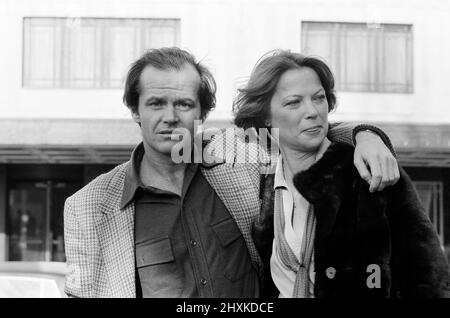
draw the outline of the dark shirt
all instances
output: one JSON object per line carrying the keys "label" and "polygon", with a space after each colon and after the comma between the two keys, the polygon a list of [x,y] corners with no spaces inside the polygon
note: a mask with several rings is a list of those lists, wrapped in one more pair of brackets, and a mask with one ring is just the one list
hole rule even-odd
{"label": "dark shirt", "polygon": [[132,162],[125,178],[125,186],[122,198],[122,208],[129,204],[135,204],[135,243],[137,296],[148,297],[259,297],[259,283],[257,273],[253,265],[244,239],[234,220],[220,199],[204,177],[197,164],[187,164],[181,196],[174,193],[143,185],[139,177],[139,166],[145,151],[141,143],[132,154]]}

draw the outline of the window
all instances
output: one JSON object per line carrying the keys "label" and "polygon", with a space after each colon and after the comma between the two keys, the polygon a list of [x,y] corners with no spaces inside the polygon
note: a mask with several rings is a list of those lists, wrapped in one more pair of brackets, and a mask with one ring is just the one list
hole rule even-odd
{"label": "window", "polygon": [[442,182],[432,182],[414,181],[414,184],[418,192],[421,201],[430,219],[434,225],[439,236],[442,247],[444,244],[444,222],[443,199],[443,186]]}
{"label": "window", "polygon": [[352,91],[399,93],[413,93],[413,81],[412,30],[412,25],[387,24],[342,23],[326,22],[302,22],[302,53],[309,55],[317,55],[325,59],[335,75],[337,90]]}
{"label": "window", "polygon": [[179,36],[180,20],[172,19],[121,19],[99,18],[24,18],[23,86],[34,88],[121,88],[129,65],[147,49],[154,47],[171,46],[178,46],[180,41]]}

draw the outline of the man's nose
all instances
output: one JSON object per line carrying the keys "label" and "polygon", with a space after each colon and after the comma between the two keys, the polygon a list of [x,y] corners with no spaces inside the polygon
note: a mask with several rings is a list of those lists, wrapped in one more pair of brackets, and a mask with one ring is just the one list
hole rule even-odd
{"label": "man's nose", "polygon": [[163,117],[163,121],[166,123],[170,124],[177,123],[179,120],[177,112],[173,104],[169,104],[165,109]]}

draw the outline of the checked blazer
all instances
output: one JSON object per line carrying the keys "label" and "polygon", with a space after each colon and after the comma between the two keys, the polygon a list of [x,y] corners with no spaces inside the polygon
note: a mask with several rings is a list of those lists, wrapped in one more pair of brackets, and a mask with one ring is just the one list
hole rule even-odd
{"label": "checked blazer", "polygon": [[[69,296],[78,297],[136,297],[135,276],[134,219],[135,210],[134,203],[127,205],[124,209],[120,209],[120,201],[124,185],[126,171],[130,161],[118,166],[109,172],[98,177],[66,200],[64,215],[65,228],[66,260],[69,271],[66,277],[65,291]],[[260,209],[259,192],[259,164],[235,164],[233,157],[208,167],[200,165],[200,170],[224,204],[234,219],[244,238],[253,264],[258,272],[262,273],[262,264],[251,235],[252,225],[259,214]],[[207,152],[212,156],[217,156],[218,152],[214,147],[225,141],[218,139],[211,142]],[[248,151],[255,152],[257,148],[251,147]],[[228,139],[228,144],[235,142]]]}

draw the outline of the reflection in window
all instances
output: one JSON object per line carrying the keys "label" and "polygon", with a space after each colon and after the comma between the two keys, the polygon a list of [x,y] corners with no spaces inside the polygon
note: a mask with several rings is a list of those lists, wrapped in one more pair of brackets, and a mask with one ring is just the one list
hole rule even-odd
{"label": "reflection in window", "polygon": [[302,52],[308,55],[316,55],[325,59],[335,74],[337,90],[350,91],[404,93],[413,93],[413,82],[412,29],[412,25],[385,24],[345,23],[325,22],[302,22],[301,44]]}
{"label": "reflection in window", "polygon": [[421,201],[430,219],[434,225],[439,236],[442,247],[444,244],[444,222],[443,199],[443,187],[442,182],[434,182],[414,181],[414,184],[418,192]]}
{"label": "reflection in window", "polygon": [[169,46],[178,46],[180,41],[179,36],[179,20],[173,19],[127,19],[95,18],[24,18],[24,51],[23,86],[37,88],[121,88],[128,66],[147,49],[156,47]]}
{"label": "reflection in window", "polygon": [[9,193],[9,216],[11,226],[9,230],[10,233],[9,238],[9,261],[16,261],[21,260],[28,261],[40,261],[45,259],[45,215],[47,207],[45,199],[46,197],[45,192],[41,189],[11,189]]}

